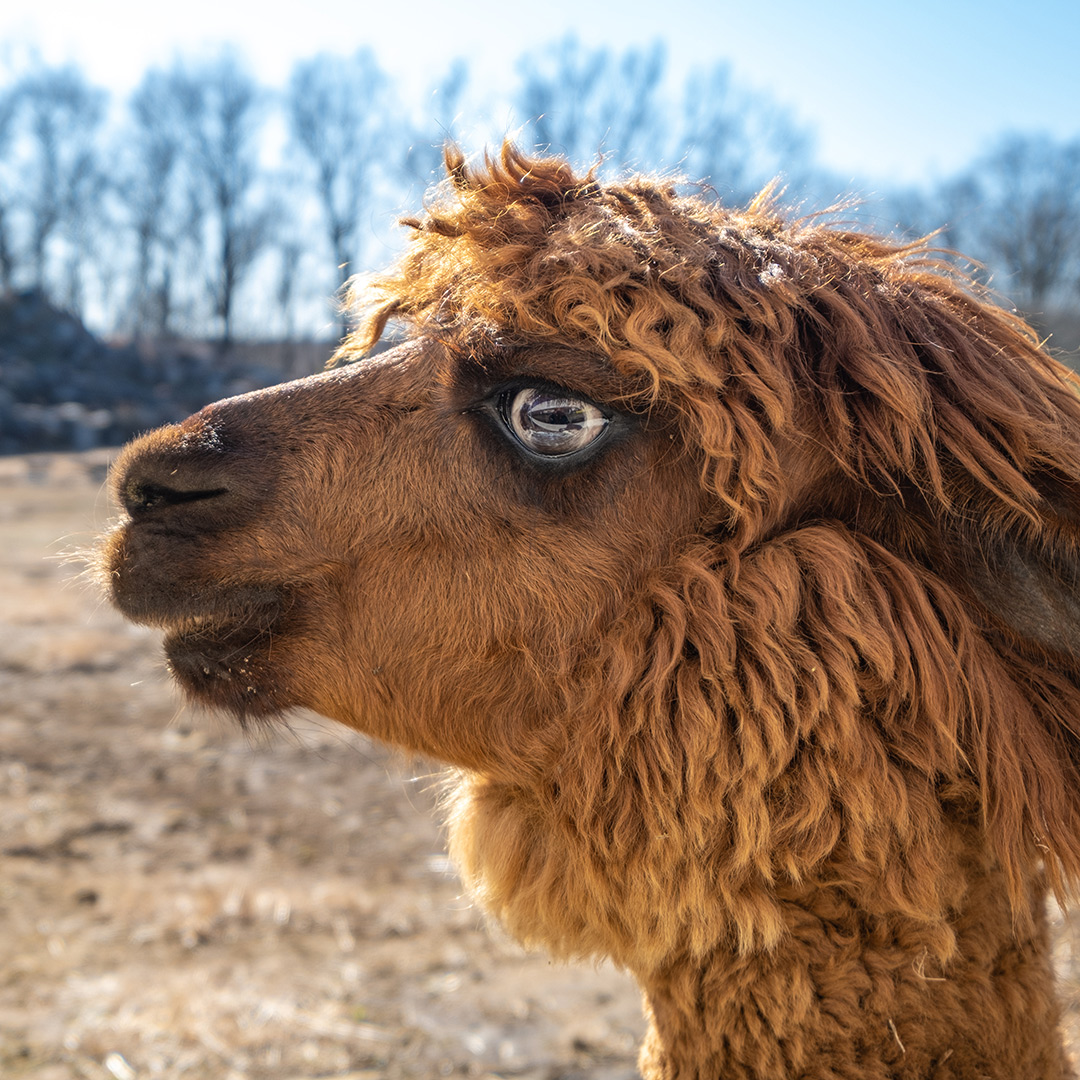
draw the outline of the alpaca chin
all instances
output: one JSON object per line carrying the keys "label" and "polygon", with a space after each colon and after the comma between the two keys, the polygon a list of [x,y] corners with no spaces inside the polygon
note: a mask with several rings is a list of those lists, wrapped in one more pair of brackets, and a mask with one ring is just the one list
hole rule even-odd
{"label": "alpaca chin", "polygon": [[271,630],[262,630],[241,624],[232,626],[198,623],[192,627],[173,630],[166,636],[164,647],[170,672],[186,695],[196,702],[232,713],[243,722],[280,714],[293,705],[280,680],[280,669],[274,666],[275,633]]}

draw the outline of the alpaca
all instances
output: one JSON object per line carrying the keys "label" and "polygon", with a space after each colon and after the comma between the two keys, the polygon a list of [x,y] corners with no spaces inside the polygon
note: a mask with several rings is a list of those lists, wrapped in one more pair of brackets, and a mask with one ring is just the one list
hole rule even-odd
{"label": "alpaca", "polygon": [[[926,250],[781,215],[767,196],[737,212],[645,177],[611,184],[508,146],[479,164],[448,151],[448,180],[413,229],[400,263],[354,289],[360,321],[333,371],[217,403],[131,444],[114,465],[114,490],[126,514],[102,544],[101,568],[114,602],[132,620],[162,627],[171,671],[188,695],[253,723],[302,706],[448,766],[450,848],[473,895],[518,939],[562,957],[610,957],[638,979],[650,1025],[639,1062],[647,1080],[1059,1079],[1071,1075],[1062,1046],[1044,908],[1049,893],[1067,899],[1080,877],[1080,408],[1074,381],[1019,320],[990,304]],[[406,332],[403,344],[364,359],[390,323]]]}

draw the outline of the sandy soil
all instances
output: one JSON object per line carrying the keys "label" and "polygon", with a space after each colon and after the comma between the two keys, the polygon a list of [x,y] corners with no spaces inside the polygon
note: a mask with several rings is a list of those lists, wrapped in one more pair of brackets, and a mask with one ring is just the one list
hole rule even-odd
{"label": "sandy soil", "polygon": [[[110,513],[102,486],[108,454],[92,454],[0,459],[0,1078],[115,1080],[155,1077],[218,1080],[407,1080],[455,1076],[540,1080],[630,1080],[642,1026],[637,992],[625,976],[609,968],[572,968],[524,953],[489,926],[469,903],[445,858],[433,808],[434,769],[409,762],[310,715],[255,743],[218,718],[194,714],[179,702],[162,670],[156,634],[127,625],[77,580],[78,566],[62,556],[90,544]],[[1080,952],[1071,928],[1059,919],[1058,950],[1073,1039],[1080,1038]]]}

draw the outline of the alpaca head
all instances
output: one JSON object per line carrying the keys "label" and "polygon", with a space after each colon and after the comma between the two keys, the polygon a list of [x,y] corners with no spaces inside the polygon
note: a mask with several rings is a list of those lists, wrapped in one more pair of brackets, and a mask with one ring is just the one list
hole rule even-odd
{"label": "alpaca head", "polygon": [[[738,951],[775,944],[784,931],[778,896],[818,879],[843,880],[861,904],[937,925],[955,905],[955,827],[982,836],[1021,916],[1040,861],[1061,888],[1080,873],[1080,404],[1066,375],[1012,318],[975,297],[928,254],[812,222],[788,223],[765,201],[735,213],[647,179],[608,185],[510,149],[478,168],[449,155],[450,179],[394,270],[355,289],[362,320],[336,371],[215,404],[128,447],[113,473],[126,516],[104,545],[101,563],[115,602],[131,619],[164,627],[170,667],[188,695],[252,721],[301,705],[457,768],[452,842],[475,888],[516,933],[566,953],[609,953],[640,972],[729,943]],[[363,359],[391,320],[406,336],[395,349]]]}

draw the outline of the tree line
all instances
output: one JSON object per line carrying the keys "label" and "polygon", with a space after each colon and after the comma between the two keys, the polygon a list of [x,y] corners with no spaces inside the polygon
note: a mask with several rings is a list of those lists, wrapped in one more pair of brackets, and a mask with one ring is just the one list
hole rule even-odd
{"label": "tree line", "polygon": [[[394,255],[393,222],[438,175],[442,146],[471,114],[510,116],[520,130],[487,130],[484,140],[495,144],[508,132],[528,147],[549,148],[586,167],[601,158],[604,173],[656,168],[706,182],[710,196],[738,204],[779,174],[788,200],[807,210],[823,209],[844,194],[842,185],[815,161],[812,133],[768,95],[739,86],[725,62],[676,77],[660,45],[623,51],[590,48],[571,37],[520,56],[515,84],[501,103],[485,98],[464,61],[453,62],[414,102],[367,49],[348,57],[321,55],[297,63],[285,88],[264,87],[234,52],[149,70],[132,93],[118,102],[73,66],[32,68],[0,85],[0,290],[35,289],[109,335],[138,339],[178,337],[284,339],[337,336],[343,329],[328,299],[350,275],[385,263]],[[1005,136],[959,174],[925,187],[886,191],[874,204],[848,206],[846,216],[909,235],[941,230],[939,244],[973,255],[996,287],[1028,312],[1075,301],[1080,290],[1080,143],[1025,133]]]}

